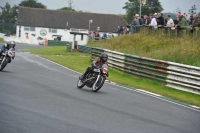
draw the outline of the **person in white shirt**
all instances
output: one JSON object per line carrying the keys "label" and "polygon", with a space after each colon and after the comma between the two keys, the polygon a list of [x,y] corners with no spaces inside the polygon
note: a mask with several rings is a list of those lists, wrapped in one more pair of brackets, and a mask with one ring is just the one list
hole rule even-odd
{"label": "person in white shirt", "polygon": [[170,15],[169,13],[166,17],[167,21],[167,25],[166,26],[174,27],[174,23],[173,18],[172,20]]}
{"label": "person in white shirt", "polygon": [[155,13],[153,17],[152,13],[150,16],[151,23],[148,25],[154,27],[154,29],[157,29],[157,23],[156,19],[157,13]]}

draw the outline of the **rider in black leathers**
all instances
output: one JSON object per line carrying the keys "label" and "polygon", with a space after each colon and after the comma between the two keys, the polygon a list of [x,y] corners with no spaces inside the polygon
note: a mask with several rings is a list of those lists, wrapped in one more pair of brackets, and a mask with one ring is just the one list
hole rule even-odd
{"label": "rider in black leathers", "polygon": [[80,77],[80,80],[84,80],[86,78],[87,74],[91,72],[93,69],[93,68],[98,67],[103,67],[101,66],[106,65],[107,68],[107,62],[106,64],[108,57],[109,56],[105,53],[102,53],[98,59],[98,57],[94,59],[93,63],[87,68],[85,73]]}
{"label": "rider in black leathers", "polygon": [[[4,51],[11,49],[9,48],[13,48],[14,51],[15,49],[16,43],[13,41],[12,41],[8,43],[3,44],[5,45],[0,46],[0,61],[1,59],[2,53],[6,52]],[[13,58],[14,60],[14,57]]]}

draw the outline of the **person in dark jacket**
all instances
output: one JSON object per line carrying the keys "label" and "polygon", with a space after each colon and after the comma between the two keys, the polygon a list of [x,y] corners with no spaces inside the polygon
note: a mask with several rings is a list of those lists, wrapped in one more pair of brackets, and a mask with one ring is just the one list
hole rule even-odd
{"label": "person in dark jacket", "polygon": [[107,64],[108,56],[104,51],[100,56],[100,57],[95,58],[92,64],[88,67],[83,75],[78,78],[83,81],[90,72],[96,67],[103,67],[101,66],[106,65],[106,68],[108,68]]}
{"label": "person in dark jacket", "polygon": [[143,24],[145,25],[149,25],[150,24],[150,20],[147,15],[144,15],[144,19]]}
{"label": "person in dark jacket", "polygon": [[165,25],[164,19],[162,15],[162,13],[158,13],[158,18],[156,19],[158,27],[159,26],[160,27]]}

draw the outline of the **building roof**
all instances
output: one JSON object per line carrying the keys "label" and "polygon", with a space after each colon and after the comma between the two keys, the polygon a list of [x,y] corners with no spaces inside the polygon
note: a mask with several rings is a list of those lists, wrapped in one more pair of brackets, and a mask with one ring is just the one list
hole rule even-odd
{"label": "building roof", "polygon": [[[18,22],[17,24],[21,26],[43,27],[47,28],[66,29],[74,28],[79,29],[89,29],[89,20],[93,20],[93,23],[90,24],[90,29],[96,31],[98,26],[99,28],[100,26],[100,32],[117,32],[117,26],[118,26],[122,25],[126,27],[127,23],[123,18],[123,17],[119,15],[107,14],[88,13],[82,12],[74,12],[59,10],[54,10],[44,9],[34,8],[20,7],[19,9]],[[68,26],[66,26],[67,24],[68,22]]]}

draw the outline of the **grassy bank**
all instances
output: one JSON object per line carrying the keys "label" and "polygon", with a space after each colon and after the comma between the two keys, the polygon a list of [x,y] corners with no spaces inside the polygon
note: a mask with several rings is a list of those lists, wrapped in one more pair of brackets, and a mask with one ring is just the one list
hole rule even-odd
{"label": "grassy bank", "polygon": [[168,36],[164,35],[149,35],[139,34],[136,34],[132,35],[125,35],[111,39],[103,40],[94,42],[93,40],[86,45],[90,46],[99,47],[108,49],[116,51],[140,56],[169,61],[185,64],[196,66],[200,67],[200,38],[193,38],[189,36],[170,38]]}
{"label": "grassy bank", "polygon": [[4,43],[5,42],[3,38],[0,38],[0,43]]}
{"label": "grassy bank", "polygon": [[[119,84],[141,89],[158,94],[174,99],[180,101],[200,107],[200,96],[195,94],[189,93],[182,91],[177,90],[167,87],[164,86],[154,81],[148,80],[146,79],[136,78],[113,69],[109,69],[109,76],[108,80],[115,82]],[[89,54],[77,53],[72,53],[66,52],[66,47],[56,47],[45,49],[30,50],[26,51],[31,53],[40,55],[43,57],[53,61],[69,68],[77,71],[83,73],[90,63],[91,63]]]}

